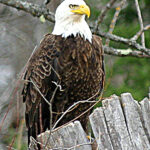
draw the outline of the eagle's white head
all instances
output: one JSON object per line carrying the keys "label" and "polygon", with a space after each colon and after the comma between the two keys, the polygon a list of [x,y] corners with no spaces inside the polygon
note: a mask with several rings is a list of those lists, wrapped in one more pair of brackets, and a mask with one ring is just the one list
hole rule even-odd
{"label": "eagle's white head", "polygon": [[54,29],[52,33],[52,34],[57,35],[62,35],[62,37],[66,38],[71,35],[77,36],[78,34],[86,40],[92,41],[92,34],[88,25],[86,21],[85,20],[85,16],[89,17],[90,15],[90,9],[83,0],[64,0],[58,7],[56,11],[55,18],[55,24]]}

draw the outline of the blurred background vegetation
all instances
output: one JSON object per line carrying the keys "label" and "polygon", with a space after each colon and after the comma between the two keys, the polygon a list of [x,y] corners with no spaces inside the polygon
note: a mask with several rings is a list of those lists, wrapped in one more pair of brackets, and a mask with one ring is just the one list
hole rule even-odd
{"label": "blurred background vegetation", "polygon": [[[0,14],[1,18],[0,27],[0,88],[0,114],[1,115],[0,120],[1,121],[8,105],[9,104],[3,99],[8,95],[10,96],[11,91],[10,87],[14,88],[13,87],[12,79],[17,79],[18,74],[21,70],[27,61],[31,53],[35,46],[47,32],[51,32],[54,25],[48,22],[42,23],[39,18],[35,18],[28,14],[24,12],[11,8],[9,8],[0,4]],[[150,85],[150,58],[121,57],[105,55],[105,65],[106,75],[105,88],[103,97],[108,97],[113,94],[119,95],[124,92],[130,92],[137,101],[141,100],[147,96]],[[113,33],[126,38],[130,38],[137,33],[140,29],[137,13],[134,0],[127,0],[127,3],[124,8],[121,12],[117,21],[115,29]],[[3,129],[4,133],[0,135],[0,149],[5,149],[3,145],[8,145],[13,141],[14,135],[16,136],[14,141],[13,147],[19,150],[27,150],[26,144],[22,143],[27,143],[26,138],[26,132],[22,132],[22,130],[25,131],[25,124],[21,123],[19,129],[16,130],[16,115],[15,117],[11,110],[8,115],[10,116],[7,120],[6,125],[4,124],[5,129]],[[109,0],[85,0],[90,5],[91,9],[91,20],[96,20],[100,13],[103,7],[107,4]],[[150,0],[139,0],[140,5],[144,22],[144,25],[150,24]],[[102,31],[107,32],[112,19],[116,8],[118,4],[116,3],[113,8],[109,10],[103,22],[100,26]],[[129,48],[125,45],[120,43],[114,42],[110,42],[110,46],[121,49],[122,48]],[[150,30],[145,32],[146,42],[146,46],[150,49]],[[51,10],[55,11],[56,1],[59,3],[62,0],[52,0],[51,5],[49,6]],[[27,0],[30,2],[41,4],[44,2],[41,0]],[[22,118],[24,109],[20,107],[22,116],[20,115]],[[1,107],[5,103],[7,104],[2,110]],[[105,39],[103,39],[103,44],[105,44]],[[140,42],[140,38],[138,41]]]}
{"label": "blurred background vegetation", "polygon": [[[148,58],[119,57],[113,56],[105,56],[105,60],[106,78],[105,86],[104,97],[108,97],[113,94],[120,95],[121,93],[128,92],[132,93],[133,97],[137,100],[139,101],[146,97],[150,86],[150,59]],[[140,30],[140,26],[138,20],[137,11],[135,5],[135,1],[131,1],[127,0],[127,4],[120,14],[114,31],[113,33],[119,36],[127,38],[131,38],[133,36]],[[150,23],[150,1],[148,0],[139,0],[139,4],[141,9],[144,25],[146,25]],[[101,12],[101,8],[108,2],[108,0],[104,0],[98,1],[94,0],[94,1],[87,0],[87,4],[88,2],[92,8],[92,15],[91,20],[95,20]],[[101,25],[101,27],[102,31],[106,31],[106,33],[109,29],[109,26],[115,12],[115,9],[110,9],[105,19]],[[149,30],[145,32],[145,37],[146,47],[150,48],[150,30]],[[120,49],[124,48],[128,47],[123,44],[122,44],[114,42],[110,42],[110,46],[112,46]],[[139,43],[141,41],[140,37],[139,39]],[[105,43],[105,41],[103,38],[103,43]]]}

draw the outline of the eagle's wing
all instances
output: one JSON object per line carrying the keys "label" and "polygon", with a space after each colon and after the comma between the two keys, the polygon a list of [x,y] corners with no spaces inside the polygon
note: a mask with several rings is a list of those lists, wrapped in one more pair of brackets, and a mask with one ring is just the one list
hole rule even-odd
{"label": "eagle's wing", "polygon": [[97,56],[98,58],[96,62],[98,63],[101,70],[99,74],[100,77],[101,75],[100,86],[100,92],[102,93],[104,86],[105,79],[105,75],[104,60],[104,53],[102,44],[102,40],[101,37],[97,36],[98,35],[93,35],[93,41],[94,43],[93,44],[94,46],[97,51]]}
{"label": "eagle's wing", "polygon": [[[54,78],[56,82],[58,79],[57,75],[54,73],[53,66],[54,60],[58,57],[59,53],[59,49],[55,47],[55,36],[51,34],[47,34],[44,38],[35,52],[31,58],[31,59],[28,64],[27,70],[24,78],[25,82],[24,87],[22,92],[23,98],[23,100],[26,104],[26,110],[25,114],[26,118],[26,123],[28,130],[29,138],[30,136],[37,137],[35,136],[43,131],[38,131],[43,129],[40,128],[48,128],[49,122],[49,107],[46,103],[44,99],[45,98],[49,98],[48,101],[50,100],[51,95],[53,91],[52,86],[52,81]],[[39,115],[41,111],[43,116]],[[47,96],[48,92],[50,94]],[[44,127],[40,127],[40,125],[42,126]],[[41,105],[41,110],[40,108]]]}

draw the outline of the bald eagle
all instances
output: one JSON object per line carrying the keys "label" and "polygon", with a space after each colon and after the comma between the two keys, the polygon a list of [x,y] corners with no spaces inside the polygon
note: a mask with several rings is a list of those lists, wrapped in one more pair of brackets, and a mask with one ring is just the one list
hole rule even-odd
{"label": "bald eagle", "polygon": [[[72,105],[76,102],[88,99],[92,97],[92,100],[101,94],[104,84],[104,69],[103,56],[102,43],[101,38],[97,36],[92,34],[88,25],[84,18],[90,16],[90,9],[83,0],[64,0],[58,7],[55,14],[55,25],[52,33],[45,36],[31,58],[28,64],[24,78],[25,82],[22,94],[23,96],[23,100],[26,105],[25,117],[26,121],[26,125],[28,129],[28,139],[30,143],[30,136],[34,137],[36,140],[36,136],[42,132],[50,128],[50,120],[52,120],[52,125],[54,125],[60,116]],[[78,116],[89,108],[93,103],[80,103],[69,111],[57,125],[58,126],[62,125],[70,121]],[[88,117],[90,111],[78,118],[82,125],[85,130],[87,129]],[[51,112],[49,102],[51,105]]]}

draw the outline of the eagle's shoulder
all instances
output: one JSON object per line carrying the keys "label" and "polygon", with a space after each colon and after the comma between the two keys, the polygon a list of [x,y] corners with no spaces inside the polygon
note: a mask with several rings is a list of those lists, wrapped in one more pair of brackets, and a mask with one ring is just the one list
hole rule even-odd
{"label": "eagle's shoulder", "polygon": [[46,67],[46,64],[51,64],[52,60],[56,57],[57,53],[60,50],[56,48],[56,36],[51,34],[46,34],[42,40],[41,40],[39,45],[37,46],[33,52],[27,65],[27,70],[26,68],[27,72],[33,71],[32,70],[37,68],[37,66],[41,66],[45,65]]}
{"label": "eagle's shoulder", "polygon": [[53,61],[58,57],[59,53],[59,48],[56,48],[56,41],[57,36],[50,34],[46,34],[37,47],[34,51],[30,59],[27,64],[26,70],[24,78],[24,86],[22,92],[23,100],[26,104],[26,116],[28,117],[27,126],[32,126],[34,115],[39,104],[42,99],[42,96],[40,95],[46,96],[51,87],[47,82],[52,83],[48,80],[52,79],[49,77],[52,75],[53,69]]}
{"label": "eagle's shoulder", "polygon": [[59,51],[60,50],[55,47],[56,36],[51,34],[46,34],[42,40],[41,41],[39,45],[34,51],[30,59],[27,64],[24,79],[24,85],[22,93],[24,102],[29,103],[28,101],[32,101],[34,103],[39,95],[36,88],[40,89],[43,95],[46,95],[48,88],[45,83],[47,78],[51,75],[52,69],[53,61],[58,55]]}
{"label": "eagle's shoulder", "polygon": [[103,48],[102,41],[101,37],[97,36],[98,35],[93,35],[93,37],[92,44],[97,51],[99,51],[99,52],[102,56],[104,52],[103,53]]}
{"label": "eagle's shoulder", "polygon": [[93,44],[96,44],[101,47],[102,45],[102,41],[101,37],[97,36],[98,35],[93,35]]}

